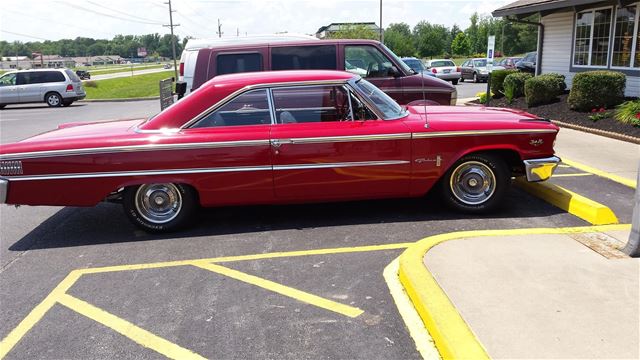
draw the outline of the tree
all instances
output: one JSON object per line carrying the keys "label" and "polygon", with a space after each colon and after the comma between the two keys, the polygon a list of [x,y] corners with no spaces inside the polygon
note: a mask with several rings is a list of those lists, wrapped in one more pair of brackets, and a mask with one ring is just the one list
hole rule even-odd
{"label": "tree", "polygon": [[347,25],[343,26],[337,31],[330,34],[329,38],[334,39],[370,39],[375,40],[379,39],[379,34],[366,25],[360,24],[354,25]]}
{"label": "tree", "polygon": [[425,21],[420,21],[414,28],[413,33],[416,46],[417,52],[420,57],[430,57],[443,54],[446,48],[446,40],[449,32],[447,28],[442,25],[436,24],[431,24]]}
{"label": "tree", "polygon": [[459,32],[454,39],[451,44],[451,50],[454,55],[466,56],[470,54],[470,44],[468,39],[464,32]]}
{"label": "tree", "polygon": [[384,42],[393,52],[399,56],[414,56],[416,52],[412,37],[411,31],[409,25],[405,23],[395,23],[389,25],[385,31]]}

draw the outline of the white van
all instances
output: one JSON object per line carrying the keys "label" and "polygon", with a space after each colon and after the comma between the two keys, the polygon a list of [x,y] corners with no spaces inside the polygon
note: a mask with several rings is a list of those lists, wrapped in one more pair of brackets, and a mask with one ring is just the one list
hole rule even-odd
{"label": "white van", "polygon": [[179,71],[179,85],[185,87],[184,94],[188,94],[191,90],[193,86],[193,82],[199,50],[205,48],[225,47],[231,45],[254,44],[263,44],[281,41],[304,40],[320,40],[315,37],[301,34],[284,33],[282,34],[258,35],[239,37],[233,37],[206,39],[189,39],[185,46],[180,58]]}

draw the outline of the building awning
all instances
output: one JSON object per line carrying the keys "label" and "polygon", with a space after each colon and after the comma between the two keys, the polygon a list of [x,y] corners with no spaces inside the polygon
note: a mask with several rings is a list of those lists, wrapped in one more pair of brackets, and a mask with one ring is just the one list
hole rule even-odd
{"label": "building awning", "polygon": [[[606,5],[610,5],[613,1],[591,0],[519,0],[499,8],[492,12],[493,17],[504,17],[509,16],[524,17],[538,13],[547,14],[567,9],[574,10],[579,9],[585,6],[592,6],[597,4]],[[637,0],[617,0],[616,3],[622,5],[629,4]]]}

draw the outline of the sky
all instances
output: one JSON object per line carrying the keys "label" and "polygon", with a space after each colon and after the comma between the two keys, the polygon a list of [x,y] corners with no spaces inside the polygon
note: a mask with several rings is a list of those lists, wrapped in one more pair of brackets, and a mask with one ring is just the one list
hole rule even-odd
{"label": "sky", "polygon": [[[182,38],[188,35],[197,38],[217,37],[217,23],[219,18],[222,25],[223,37],[264,34],[279,32],[314,34],[322,26],[334,22],[379,22],[379,0],[172,0],[174,23],[181,25],[174,31]],[[109,39],[118,34],[127,34],[169,33],[169,28],[161,26],[170,22],[167,0],[30,0],[4,1],[0,8],[0,39],[8,41],[31,41],[56,40],[65,38],[88,37],[99,39]],[[390,23],[405,22],[412,27],[422,20],[451,27],[454,23],[463,29],[469,25],[469,16],[475,12],[486,14],[515,0],[421,0],[382,0],[383,26],[387,27]]]}

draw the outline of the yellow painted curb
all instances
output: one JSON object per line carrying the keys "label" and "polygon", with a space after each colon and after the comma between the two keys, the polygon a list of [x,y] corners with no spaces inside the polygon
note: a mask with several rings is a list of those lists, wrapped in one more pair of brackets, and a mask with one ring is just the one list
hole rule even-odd
{"label": "yellow painted curb", "polygon": [[562,161],[564,163],[580,170],[591,173],[598,176],[607,178],[611,180],[632,188],[637,188],[637,181],[623,177],[600,170],[565,158],[563,158]]}
{"label": "yellow painted curb", "polygon": [[524,179],[518,178],[514,183],[529,193],[594,225],[599,225],[618,224],[618,220],[616,216],[610,208],[604,205],[589,199],[583,196],[561,187],[547,182],[535,183],[528,182]]}
{"label": "yellow painted curb", "polygon": [[449,240],[486,236],[526,235],[547,234],[561,234],[595,232],[600,232],[631,229],[631,224],[617,225],[561,228],[557,229],[549,228],[467,231],[437,235],[425,238],[412,245],[401,254],[398,273],[400,280],[433,340],[443,359],[489,359],[489,355],[427,268],[424,263],[424,256],[430,249],[439,244]]}

